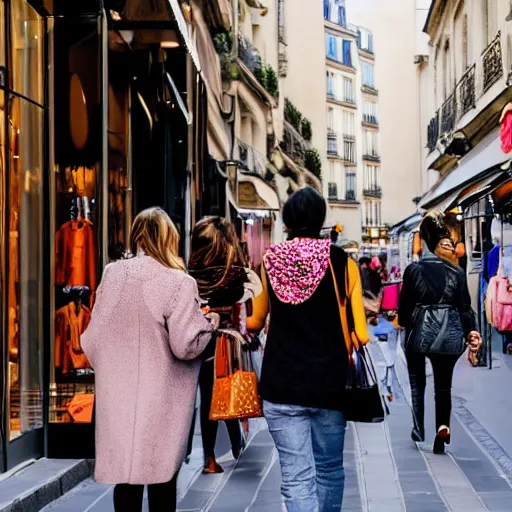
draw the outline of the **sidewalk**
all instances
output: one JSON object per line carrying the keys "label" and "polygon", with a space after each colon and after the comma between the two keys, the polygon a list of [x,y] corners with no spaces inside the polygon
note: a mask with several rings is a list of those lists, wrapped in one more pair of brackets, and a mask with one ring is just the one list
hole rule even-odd
{"label": "sidewalk", "polygon": [[[388,422],[378,425],[349,425],[346,438],[345,464],[346,468],[345,512],[397,512],[401,511],[420,512],[452,511],[457,512],[509,512],[512,508],[512,442],[509,433],[512,422],[512,404],[508,398],[508,385],[512,380],[512,358],[495,353],[494,369],[473,368],[462,358],[456,369],[453,394],[454,398],[453,441],[446,456],[432,456],[430,443],[434,436],[434,404],[430,376],[427,393],[427,444],[416,446],[410,439],[411,420],[407,372],[402,352],[395,367],[395,393]],[[280,493],[280,470],[277,454],[263,420],[258,420],[252,427],[251,439],[245,452],[236,465],[229,452],[229,443],[223,425],[220,430],[218,449],[225,472],[221,475],[202,475],[202,454],[199,429],[196,433],[191,461],[181,471],[179,482],[179,512],[281,512]],[[89,478],[43,510],[47,512],[113,512],[111,486],[97,485]],[[372,343],[370,349],[380,376],[385,374],[385,361],[378,343]]]}

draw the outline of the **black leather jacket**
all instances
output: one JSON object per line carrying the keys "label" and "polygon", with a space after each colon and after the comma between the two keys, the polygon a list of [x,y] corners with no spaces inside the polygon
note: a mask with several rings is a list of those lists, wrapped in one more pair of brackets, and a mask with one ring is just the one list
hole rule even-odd
{"label": "black leather jacket", "polygon": [[[399,304],[399,322],[401,326],[409,330],[413,313],[416,305],[435,305],[442,299],[444,303],[453,305],[460,313],[463,330],[466,337],[473,331],[477,330],[476,316],[471,306],[471,299],[469,294],[465,272],[460,268],[436,256],[428,256],[419,262],[409,265],[405,271],[403,278],[403,284]],[[446,291],[448,273],[455,273],[458,281],[455,289]]]}

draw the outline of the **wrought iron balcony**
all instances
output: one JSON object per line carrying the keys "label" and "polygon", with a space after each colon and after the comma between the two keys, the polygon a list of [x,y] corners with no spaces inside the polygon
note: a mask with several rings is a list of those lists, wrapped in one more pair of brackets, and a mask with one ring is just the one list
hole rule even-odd
{"label": "wrought iron balcony", "polygon": [[474,65],[468,69],[459,82],[457,86],[458,100],[458,118],[460,118],[470,110],[475,107],[476,101],[475,83],[476,65]]}
{"label": "wrought iron balcony", "polygon": [[347,190],[345,194],[345,200],[348,201],[355,201],[356,199],[356,194],[355,190]]}
{"label": "wrought iron balcony", "polygon": [[376,151],[372,151],[368,152],[363,155],[363,159],[367,161],[376,162],[380,162],[381,158],[378,152]]}
{"label": "wrought iron balcony", "polygon": [[246,143],[241,140],[238,140],[239,157],[242,172],[247,172],[257,174],[265,179],[266,171],[266,160],[264,156]]}
{"label": "wrought iron balcony", "polygon": [[363,195],[367,197],[381,198],[382,196],[382,188],[379,186],[374,186],[367,188],[363,189]]}
{"label": "wrought iron balcony", "polygon": [[335,183],[329,182],[328,185],[328,199],[331,200],[336,200],[338,199],[338,195],[337,184]]}
{"label": "wrought iron balcony", "polygon": [[456,97],[453,93],[444,103],[441,109],[442,120],[441,121],[441,132],[442,134],[450,132],[454,129],[456,121],[457,107]]}
{"label": "wrought iron balcony", "polygon": [[377,125],[379,124],[377,117],[375,115],[363,114],[363,122],[368,124]]}
{"label": "wrought iron balcony", "polygon": [[498,32],[496,37],[488,46],[482,55],[483,75],[483,91],[484,93],[498,80],[503,76],[503,64],[501,42],[501,32]]}
{"label": "wrought iron balcony", "polygon": [[439,111],[437,111],[433,118],[430,121],[427,130],[427,146],[431,153],[436,147],[437,141],[439,137],[439,130],[440,126]]}

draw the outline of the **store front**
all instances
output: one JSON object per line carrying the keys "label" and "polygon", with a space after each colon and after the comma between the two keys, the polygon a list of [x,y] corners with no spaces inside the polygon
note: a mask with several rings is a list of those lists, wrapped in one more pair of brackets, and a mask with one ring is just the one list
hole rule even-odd
{"label": "store front", "polygon": [[43,452],[44,427],[44,382],[43,375],[44,359],[43,340],[44,320],[43,316],[45,279],[43,249],[44,193],[47,185],[44,173],[45,123],[45,102],[43,69],[45,21],[23,0],[13,0],[0,3],[0,106],[2,114],[0,121],[0,248],[1,315],[0,330],[2,351],[0,357],[2,370],[0,420],[0,470],[5,470],[28,458],[41,456]]}
{"label": "store front", "polygon": [[85,458],[94,456],[94,374],[80,346],[80,335],[87,327],[104,264],[122,257],[128,249],[131,221],[140,210],[154,205],[164,208],[178,225],[186,254],[188,235],[195,217],[207,213],[208,179],[205,88],[179,27],[185,22],[180,11],[177,18],[169,2],[113,1],[110,9],[102,10],[99,2],[56,3],[50,13],[37,1],[35,9],[23,0],[0,1],[0,40],[8,43],[6,48],[0,48],[0,101],[4,114],[0,125],[0,268],[2,288],[1,354],[1,472],[29,459],[41,457]]}

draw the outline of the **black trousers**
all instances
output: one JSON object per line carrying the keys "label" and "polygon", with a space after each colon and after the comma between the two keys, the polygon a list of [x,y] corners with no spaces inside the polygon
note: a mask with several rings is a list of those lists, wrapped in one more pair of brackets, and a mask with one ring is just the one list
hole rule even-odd
{"label": "black trousers", "polygon": [[[166,483],[148,485],[148,490],[149,512],[175,512],[177,504],[177,474],[172,480]],[[114,490],[114,506],[115,512],[141,512],[143,503],[144,485],[117,484]]]}
{"label": "black trousers", "polygon": [[[450,427],[450,420],[452,404],[451,392],[454,368],[460,356],[440,355],[433,354],[428,356],[432,365],[434,378],[436,421],[436,430],[443,425]],[[420,354],[408,353],[407,358],[413,406],[413,413],[415,422],[415,426],[419,428],[420,432],[424,432],[424,400],[426,384],[426,356]]]}
{"label": "black trousers", "polygon": [[[209,421],[209,415],[213,393],[214,375],[214,365],[213,361],[203,362],[201,369],[199,379],[200,397],[201,395],[200,415],[202,439],[205,456],[214,456],[215,446],[218,428],[218,421]],[[232,447],[236,452],[240,449],[242,441],[240,428],[240,424],[238,420],[225,421]]]}

